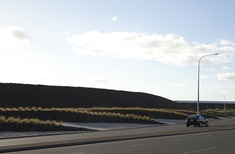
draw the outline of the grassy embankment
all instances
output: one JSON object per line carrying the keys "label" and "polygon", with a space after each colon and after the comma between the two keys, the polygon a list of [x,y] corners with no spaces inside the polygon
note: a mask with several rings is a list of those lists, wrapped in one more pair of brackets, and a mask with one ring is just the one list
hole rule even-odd
{"label": "grassy embankment", "polygon": [[[188,114],[196,113],[189,106],[177,103],[171,100],[158,96],[146,93],[122,91],[103,89],[76,87],[50,86],[38,85],[33,85],[0,83],[0,131],[38,131],[61,130],[77,130],[77,128],[62,127],[61,122],[91,123],[89,122],[126,123],[156,124],[160,123],[154,120],[156,119],[185,119]],[[234,115],[234,111],[230,111],[224,112],[220,110],[210,110],[202,112],[208,117],[230,115]]]}
{"label": "grassy embankment", "polygon": [[[68,122],[95,122],[126,123],[159,123],[153,120],[159,115],[163,115],[163,112],[158,112],[148,111],[152,109],[168,108],[177,109],[185,106],[159,96],[144,93],[102,89],[78,87],[50,86],[6,83],[0,83],[0,116],[5,116],[2,119],[1,126],[8,124],[17,123],[20,127],[9,128],[5,127],[6,129],[5,130],[23,128],[27,120],[31,119],[30,125],[43,126],[47,125],[55,128],[62,127],[59,125],[61,121]],[[164,116],[174,117],[171,113]],[[40,120],[42,122],[32,122],[36,120],[36,121]],[[98,106],[103,108],[93,108]],[[8,119],[18,119],[14,121]],[[52,121],[47,123],[43,121]],[[3,131],[4,127],[0,127]],[[148,108],[146,109],[139,109],[141,108]]]}
{"label": "grassy embankment", "polygon": [[[30,107],[19,107],[17,108],[0,108],[0,114],[1,112],[0,120],[1,126],[0,131],[35,131],[39,130],[43,131],[58,130],[83,130],[82,128],[80,129],[65,127],[61,126],[62,122],[87,122],[87,123],[91,122],[124,123],[133,123],[152,124],[156,124],[160,123],[154,119],[184,119],[189,114],[196,113],[191,110],[167,109],[139,108],[138,107],[132,108],[124,108],[116,107],[106,108],[102,107],[84,108],[52,108]],[[225,112],[221,110],[205,110],[201,113],[208,118],[217,118],[214,116],[235,116],[235,110],[229,110]]]}

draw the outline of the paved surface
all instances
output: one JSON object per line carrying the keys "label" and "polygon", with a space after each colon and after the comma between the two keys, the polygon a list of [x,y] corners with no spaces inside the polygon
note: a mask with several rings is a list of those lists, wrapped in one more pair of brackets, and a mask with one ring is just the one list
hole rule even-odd
{"label": "paved surface", "polygon": [[[165,119],[157,119],[155,120],[164,124],[142,124],[124,123],[81,123],[65,122],[61,124],[65,126],[70,126],[80,128],[86,128],[92,130],[96,130],[101,131],[106,130],[125,129],[132,128],[136,128],[157,126],[161,126],[165,124],[181,124],[185,123],[185,120],[181,120]],[[66,132],[68,131],[51,131],[49,132],[0,132],[0,139],[10,138],[35,136],[39,136],[39,135],[43,136],[48,135],[53,135],[73,133],[80,133],[83,131]]]}
{"label": "paved surface", "polygon": [[111,130],[107,131],[87,132],[88,133],[72,134],[59,135],[49,136],[43,136],[23,138],[5,139],[0,140],[0,152],[8,152],[19,151],[39,149],[47,148],[60,147],[77,145],[81,145],[106,142],[117,141],[129,140],[138,139],[150,138],[183,134],[189,134],[193,133],[206,132],[226,130],[235,130],[235,118],[224,119],[220,120],[210,121],[210,127],[190,127],[188,128],[184,125],[186,124],[172,125],[157,127],[150,127],[131,129]]}
{"label": "paved surface", "polygon": [[227,131],[222,131],[208,132],[192,134],[181,135],[158,137],[148,138],[133,140],[118,141],[101,143],[95,144],[91,144],[72,146],[42,149],[33,150],[16,152],[11,154],[37,154],[41,153],[60,154],[157,154],[216,154],[220,154],[224,153],[229,154],[234,154],[235,148],[234,144],[235,138],[235,130],[225,130]]}

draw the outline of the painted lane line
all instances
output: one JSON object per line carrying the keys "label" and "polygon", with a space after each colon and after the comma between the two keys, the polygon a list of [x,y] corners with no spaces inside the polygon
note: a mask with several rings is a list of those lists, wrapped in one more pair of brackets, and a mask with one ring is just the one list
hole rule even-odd
{"label": "painted lane line", "polygon": [[209,147],[211,148],[207,148],[198,150],[192,151],[181,153],[182,154],[188,154],[200,152],[205,151],[211,150],[216,148],[214,147]]}
{"label": "painted lane line", "polygon": [[144,146],[144,144],[139,144],[135,145],[132,145],[132,147],[135,147]]}

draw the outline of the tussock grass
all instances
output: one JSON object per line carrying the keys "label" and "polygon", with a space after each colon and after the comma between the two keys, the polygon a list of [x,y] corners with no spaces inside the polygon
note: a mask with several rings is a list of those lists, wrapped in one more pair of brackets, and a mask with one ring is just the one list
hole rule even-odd
{"label": "tussock grass", "polygon": [[66,112],[83,114],[95,116],[101,116],[112,117],[116,117],[126,119],[131,119],[147,121],[154,121],[154,118],[153,118],[146,116],[142,116],[134,114],[126,114],[111,112],[107,112],[107,111],[111,111],[114,109],[109,110],[107,107],[106,109],[108,110],[105,111],[102,111],[106,108],[101,108],[100,109],[96,108],[95,109],[85,108],[53,108],[29,107],[21,107],[17,108],[0,108],[0,112],[40,112],[52,112],[50,111],[57,112]]}
{"label": "tussock grass", "polygon": [[[81,108],[52,108],[32,107],[19,107],[15,108],[0,108],[0,113],[5,111],[8,115],[10,114],[14,114],[18,113],[25,116],[27,115],[23,113],[27,113],[32,116],[41,119],[46,119],[46,114],[47,116],[48,114],[48,119],[52,118],[51,120],[55,120],[54,118],[57,120],[65,121],[78,122],[121,122],[126,123],[124,122],[145,123],[157,123],[155,119],[163,118],[176,119],[184,119],[188,114],[187,112],[183,110],[169,109],[157,109],[151,108],[129,107],[103,107]],[[58,117],[54,117],[56,113]],[[45,112],[44,116],[42,114]],[[57,118],[59,117],[62,119]]]}
{"label": "tussock grass", "polygon": [[98,110],[115,111],[119,110],[124,111],[143,111],[154,112],[169,113],[181,115],[186,116],[186,114],[185,113],[180,111],[181,110],[171,109],[164,109],[148,108],[138,108],[140,107],[126,108],[115,107],[109,108],[103,108],[96,107],[92,108],[88,108],[88,110],[93,111]]}
{"label": "tussock grass", "polygon": [[12,117],[0,116],[0,122],[3,123],[17,123],[32,124],[48,125],[54,125],[61,126],[62,124],[62,122],[55,121],[51,120],[44,121],[39,119],[32,118],[28,118]]}
{"label": "tussock grass", "polygon": [[[9,111],[36,111],[50,111],[67,112],[73,112],[78,113],[91,114],[98,115],[100,114],[107,115],[107,114],[110,115],[110,113],[102,112],[100,111],[142,111],[167,113],[176,114],[180,115],[187,116],[187,113],[190,113],[190,111],[173,109],[162,109],[144,108],[135,107],[131,108],[111,107],[112,108],[105,107],[101,107],[83,108],[50,108],[32,107],[21,107],[17,108],[0,108],[0,112]],[[114,114],[113,114],[114,116],[116,115]],[[131,116],[133,116],[132,114]]]}
{"label": "tussock grass", "polygon": [[11,131],[15,132],[30,131],[80,131],[89,130],[85,128],[80,127],[82,128],[67,127],[62,125],[62,122],[53,120],[43,120],[35,118],[24,118],[9,116],[11,117],[0,115],[0,131]]}
{"label": "tussock grass", "polygon": [[201,111],[202,113],[203,115],[203,113],[209,115],[211,115],[221,117],[235,116],[235,110],[233,109],[225,110],[225,111],[222,109],[209,109]]}
{"label": "tussock grass", "polygon": [[[134,122],[147,123],[155,122],[155,119],[161,118],[178,119],[183,119],[189,115],[195,113],[194,111],[190,110],[166,109],[147,108],[133,107],[103,107],[81,108],[53,108],[31,107],[19,107],[15,108],[0,108],[0,114],[4,115],[0,120],[8,122],[14,121],[20,123],[20,122],[40,124],[45,123],[51,124],[62,123],[57,121],[67,121],[69,118],[69,121],[78,122],[82,121],[83,122],[98,122],[102,121],[103,122],[107,121],[114,122],[117,120],[125,123],[130,121]],[[225,111],[216,109],[212,110],[202,110],[201,113],[207,117],[220,116],[235,116],[235,110],[227,110]],[[17,115],[18,113],[18,117],[11,117],[11,115]],[[34,117],[27,117],[28,114]],[[4,117],[6,113],[8,118]],[[115,120],[109,120],[113,118]]]}

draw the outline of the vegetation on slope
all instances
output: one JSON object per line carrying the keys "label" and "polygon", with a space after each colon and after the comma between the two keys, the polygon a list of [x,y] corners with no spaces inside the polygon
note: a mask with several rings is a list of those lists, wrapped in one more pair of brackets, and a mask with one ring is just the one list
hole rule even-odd
{"label": "vegetation on slope", "polygon": [[[54,130],[61,130],[62,126],[61,125],[63,121],[66,122],[88,123],[91,122],[96,123],[100,122],[113,123],[131,123],[154,124],[159,124],[158,119],[180,119],[184,120],[189,114],[194,114],[195,112],[191,110],[165,109],[141,108],[122,108],[118,107],[108,108],[101,107],[85,108],[52,108],[30,107],[19,107],[17,108],[0,108],[0,113],[4,116],[0,116],[0,122],[1,126],[5,126],[9,123],[9,126],[16,125],[22,130],[23,126],[27,126],[26,128],[29,130],[45,130],[46,126],[48,126],[49,130],[53,130],[52,126],[56,126]],[[216,118],[215,116],[235,116],[235,111],[231,110],[224,112],[221,110],[204,110],[200,112],[206,117],[209,118]],[[71,130],[66,128],[63,130]],[[29,128],[30,124],[33,127]],[[18,124],[23,124],[21,126]]]}
{"label": "vegetation on slope", "polygon": [[182,109],[187,109],[188,107],[177,103],[168,99],[158,96],[145,93],[136,92],[132,92],[112,90],[91,88],[75,87],[55,86],[33,85],[22,84],[0,83],[0,107],[46,107],[53,108],[51,107],[66,108],[73,108],[84,107],[88,108],[93,107],[132,107],[155,108]]}
{"label": "vegetation on slope", "polygon": [[0,131],[75,131],[88,130],[83,128],[78,128],[66,127],[62,126],[62,122],[52,121],[51,120],[43,121],[39,119],[32,118],[28,118],[12,117],[0,116]]}
{"label": "vegetation on slope", "polygon": [[[189,109],[188,106],[179,104],[175,102],[158,96],[142,93],[131,92],[110,90],[89,88],[52,86],[33,85],[15,84],[0,84],[0,124],[1,126],[0,131],[46,131],[55,130],[84,130],[83,128],[79,129],[75,128],[64,127],[60,124],[63,122],[74,122],[81,123],[88,122],[127,123],[158,124],[157,119],[185,119],[187,115],[195,113],[195,111]],[[216,118],[214,115],[219,116],[235,116],[234,110],[224,112],[220,110],[206,110],[201,112],[207,117]]]}

